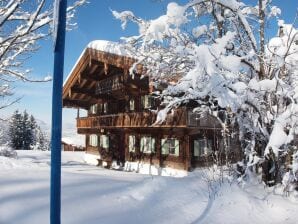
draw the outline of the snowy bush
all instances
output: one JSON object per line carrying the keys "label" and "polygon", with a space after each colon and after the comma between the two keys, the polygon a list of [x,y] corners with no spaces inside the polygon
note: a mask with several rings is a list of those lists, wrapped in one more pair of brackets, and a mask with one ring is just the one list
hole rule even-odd
{"label": "snowy bush", "polygon": [[6,146],[1,146],[0,149],[0,156],[2,156],[12,158],[17,158],[17,152],[11,148]]}

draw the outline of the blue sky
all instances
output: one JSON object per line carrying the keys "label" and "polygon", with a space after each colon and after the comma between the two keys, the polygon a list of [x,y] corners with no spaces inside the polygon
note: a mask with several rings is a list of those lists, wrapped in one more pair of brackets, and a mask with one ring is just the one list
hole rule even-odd
{"label": "blue sky", "polygon": [[[96,39],[101,39],[117,41],[123,36],[135,35],[137,32],[137,28],[130,24],[125,31],[121,29],[120,22],[113,17],[110,9],[120,11],[127,10],[131,10],[137,15],[143,18],[148,19],[156,18],[165,11],[167,3],[172,1],[165,0],[160,3],[156,0],[89,0],[90,3],[82,7],[78,11],[76,20],[78,28],[67,33],[66,38],[66,44],[64,78],[66,78],[82,51],[89,42]],[[21,83],[16,83],[15,89],[18,96],[23,96],[22,100],[18,103],[0,112],[6,116],[8,116],[16,109],[22,110],[26,109],[30,113],[31,113],[37,118],[49,123],[51,119],[51,107],[52,83]],[[32,69],[32,77],[36,78],[51,75],[53,70],[53,42],[49,39],[40,43],[41,49],[29,59],[25,66]],[[287,23],[291,23],[294,19],[298,4],[298,0],[274,0],[274,4],[281,8],[282,12],[281,19],[284,19]],[[76,110],[64,109],[64,114],[63,118],[64,122],[75,122]],[[269,35],[274,35],[277,30],[271,29]],[[179,3],[183,3],[188,2],[185,0],[180,0]],[[248,0],[245,2],[257,2],[254,0]]]}

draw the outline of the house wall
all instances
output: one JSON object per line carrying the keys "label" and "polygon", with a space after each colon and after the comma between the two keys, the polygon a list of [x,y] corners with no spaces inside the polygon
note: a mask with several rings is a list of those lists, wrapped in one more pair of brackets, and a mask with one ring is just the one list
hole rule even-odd
{"label": "house wall", "polygon": [[[235,161],[240,158],[239,151],[239,145],[237,142],[236,136],[230,141],[228,155],[219,144],[222,140],[221,134],[220,130],[196,130],[196,131],[185,128],[176,128],[173,130],[158,128],[128,129],[130,130],[118,128],[120,129],[99,130],[93,134],[104,134],[110,136],[109,149],[102,149],[99,142],[97,147],[89,146],[89,134],[86,138],[86,152],[92,154],[101,156],[102,160],[110,163],[114,160],[123,163],[127,161],[132,162],[144,162],[159,167],[168,167],[176,169],[190,170],[196,167],[212,165],[215,161],[220,164],[224,164],[227,158],[231,161]],[[212,148],[212,153],[200,156],[201,157],[194,157],[194,140],[199,139],[203,139],[206,138],[213,141]],[[162,154],[162,140],[167,138],[173,138],[179,140],[179,155],[166,155]],[[155,151],[152,153],[146,153],[141,151],[140,147],[141,143],[140,142],[142,137],[151,135],[155,140]],[[135,136],[136,139],[135,152],[129,152],[129,135]]]}
{"label": "house wall", "polygon": [[62,150],[65,151],[85,151],[85,147],[80,147],[64,143],[62,143]]}

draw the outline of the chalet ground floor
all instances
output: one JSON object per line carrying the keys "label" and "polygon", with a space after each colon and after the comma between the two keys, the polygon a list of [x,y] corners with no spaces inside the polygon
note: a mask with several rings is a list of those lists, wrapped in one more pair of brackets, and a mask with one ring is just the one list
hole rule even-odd
{"label": "chalet ground floor", "polygon": [[87,130],[86,139],[86,153],[98,156],[99,166],[103,163],[109,167],[113,161],[122,164],[129,162],[141,162],[160,167],[166,167],[185,170],[191,170],[196,167],[210,165],[214,163],[223,163],[227,158],[233,161],[240,156],[240,148],[236,136],[227,136],[226,141],[227,146],[225,150],[221,129],[205,129],[175,128],[171,129],[163,128],[157,128],[127,129],[119,128],[117,129],[94,129]]}

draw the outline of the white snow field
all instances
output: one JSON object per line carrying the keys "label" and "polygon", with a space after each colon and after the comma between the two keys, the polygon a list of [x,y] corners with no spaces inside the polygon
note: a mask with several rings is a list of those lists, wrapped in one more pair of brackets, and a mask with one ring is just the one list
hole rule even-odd
{"label": "white snow field", "polygon": [[[260,184],[248,184],[240,187],[236,182],[229,184],[228,179],[222,184],[208,184],[207,169],[196,170],[185,177],[181,178],[154,176],[105,169],[94,166],[84,164],[83,159],[84,153],[79,152],[62,152],[62,224],[131,223],[210,223],[221,224],[258,223],[262,224],[273,223],[298,223],[298,201],[297,196],[286,197],[276,188],[265,188]],[[50,170],[49,164],[50,160],[50,152],[32,151],[18,151],[18,159],[0,157],[0,224],[44,224],[49,223],[49,200],[50,184],[49,180]]]}

